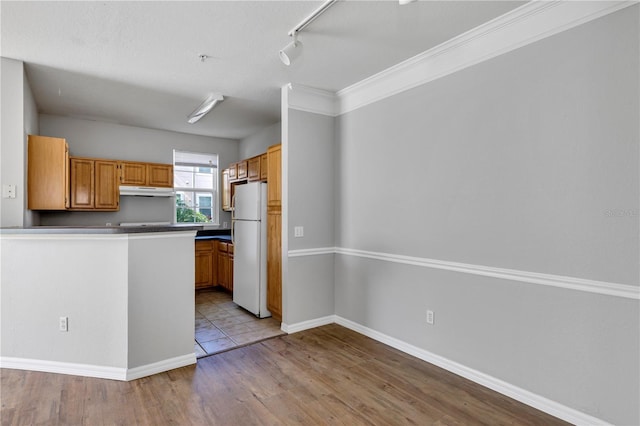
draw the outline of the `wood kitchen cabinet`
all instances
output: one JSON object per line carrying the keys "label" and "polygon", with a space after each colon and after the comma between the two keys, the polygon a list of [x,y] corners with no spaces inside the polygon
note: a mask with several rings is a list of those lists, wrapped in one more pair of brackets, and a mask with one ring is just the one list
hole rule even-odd
{"label": "wood kitchen cabinet", "polygon": [[260,180],[265,181],[269,180],[268,179],[268,155],[269,154],[265,153],[260,156]]}
{"label": "wood kitchen cabinet", "polygon": [[70,159],[70,172],[71,210],[92,211],[119,211],[118,165],[117,161],[72,157]]}
{"label": "wood kitchen cabinet", "polygon": [[267,163],[268,175],[267,182],[267,309],[271,312],[273,317],[279,320],[282,319],[282,229],[281,168],[281,145],[275,145],[268,148],[267,155],[268,156]]}
{"label": "wood kitchen cabinet", "polygon": [[33,135],[29,135],[27,153],[27,199],[28,197],[27,208],[33,210],[67,210],[70,206],[69,163],[69,152],[68,145],[65,139]]}
{"label": "wood kitchen cabinet", "polygon": [[203,241],[195,241],[195,289],[211,287],[217,284],[217,241],[213,240],[207,240]]}
{"label": "wood kitchen cabinet", "polygon": [[232,243],[221,241],[217,241],[217,269],[218,279],[217,283],[225,289],[231,292],[233,291],[233,265],[234,247]]}
{"label": "wood kitchen cabinet", "polygon": [[246,180],[248,175],[248,160],[244,160],[237,163],[237,179],[240,180]]}
{"label": "wood kitchen cabinet", "polygon": [[247,178],[249,182],[259,181],[261,178],[261,172],[260,167],[261,165],[260,156],[257,156],[247,160],[248,166]]}
{"label": "wood kitchen cabinet", "polygon": [[222,190],[221,196],[222,200],[221,202],[223,211],[231,211],[232,187],[229,177],[230,169],[224,169],[221,174],[221,184]]}
{"label": "wood kitchen cabinet", "polygon": [[125,161],[119,161],[120,173],[120,185],[137,186],[168,187],[173,187],[173,167],[171,164],[149,163]]}

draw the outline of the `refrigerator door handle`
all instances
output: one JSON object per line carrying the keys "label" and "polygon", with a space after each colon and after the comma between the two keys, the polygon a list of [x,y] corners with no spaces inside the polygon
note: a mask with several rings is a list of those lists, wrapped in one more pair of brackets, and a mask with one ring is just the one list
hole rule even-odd
{"label": "refrigerator door handle", "polygon": [[234,237],[234,233],[235,213],[235,200],[236,194],[234,194],[231,199],[231,241],[235,246]]}

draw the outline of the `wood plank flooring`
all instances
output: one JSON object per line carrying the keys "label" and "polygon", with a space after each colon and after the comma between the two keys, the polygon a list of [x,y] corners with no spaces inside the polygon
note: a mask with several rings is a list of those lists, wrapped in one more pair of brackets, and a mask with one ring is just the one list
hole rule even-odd
{"label": "wood plank flooring", "polygon": [[130,382],[125,382],[46,373],[1,369],[1,425],[273,425],[286,424],[323,425],[560,425],[564,422],[338,325],[329,325],[294,334],[275,338],[198,360],[197,366],[189,366]]}

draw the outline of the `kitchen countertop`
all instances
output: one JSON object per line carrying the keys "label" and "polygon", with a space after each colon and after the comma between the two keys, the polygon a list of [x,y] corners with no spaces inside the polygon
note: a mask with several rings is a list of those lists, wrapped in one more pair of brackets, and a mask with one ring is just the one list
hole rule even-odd
{"label": "kitchen countertop", "polygon": [[226,241],[230,242],[231,240],[231,235],[212,235],[198,236],[198,234],[195,238],[196,241],[217,240]]}
{"label": "kitchen countertop", "polygon": [[197,231],[202,230],[202,225],[186,224],[177,224],[173,225],[132,226],[120,227],[122,226],[46,226],[20,227],[0,228],[0,234],[6,235],[19,234],[132,234],[162,232]]}

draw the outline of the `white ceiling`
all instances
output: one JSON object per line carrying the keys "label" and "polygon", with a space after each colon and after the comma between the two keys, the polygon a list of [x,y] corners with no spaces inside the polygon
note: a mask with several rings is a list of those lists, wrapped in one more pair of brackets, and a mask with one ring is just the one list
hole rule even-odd
{"label": "white ceiling", "polygon": [[[320,5],[324,1],[238,1],[38,2],[4,1],[0,2],[1,24],[1,56],[23,61],[40,113],[73,116],[142,127],[237,139],[246,137],[280,120],[280,87],[290,82],[331,91],[338,91],[503,14],[525,2],[501,1],[419,1],[401,7],[397,1],[340,1],[300,33],[299,39],[303,44],[303,54],[289,67],[283,66],[277,52],[289,42],[288,31]],[[186,116],[212,92],[222,93],[226,99],[195,125],[186,124]],[[198,59],[201,53],[211,57],[203,62]]]}

